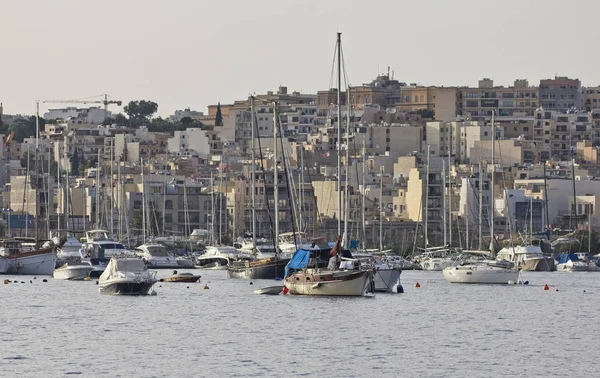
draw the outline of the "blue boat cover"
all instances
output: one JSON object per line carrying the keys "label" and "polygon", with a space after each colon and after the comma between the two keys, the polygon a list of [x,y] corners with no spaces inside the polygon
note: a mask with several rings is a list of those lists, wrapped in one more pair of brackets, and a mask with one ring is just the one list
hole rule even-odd
{"label": "blue boat cover", "polygon": [[288,263],[285,268],[285,277],[287,277],[290,268],[297,270],[307,267],[310,257],[310,251],[303,249],[298,249],[294,254]]}
{"label": "blue boat cover", "polygon": [[579,260],[576,254],[571,254],[563,253],[559,255],[559,263],[562,264],[566,263],[570,260],[574,262]]}
{"label": "blue boat cover", "polygon": [[358,240],[350,240],[349,249],[357,249],[358,247]]}

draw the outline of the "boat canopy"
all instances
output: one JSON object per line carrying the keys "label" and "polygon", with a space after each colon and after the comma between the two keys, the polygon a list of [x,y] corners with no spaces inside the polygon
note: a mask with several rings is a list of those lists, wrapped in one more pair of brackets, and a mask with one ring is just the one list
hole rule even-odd
{"label": "boat canopy", "polygon": [[297,270],[306,268],[308,265],[310,257],[310,251],[305,249],[298,249],[294,254],[288,263],[285,268],[285,275],[287,278],[290,268]]}
{"label": "boat canopy", "polygon": [[573,253],[571,254],[565,253],[563,253],[559,255],[559,264],[564,264],[568,262],[569,260],[574,262],[579,260],[577,255]]}
{"label": "boat canopy", "polygon": [[131,272],[138,273],[146,269],[144,261],[142,259],[132,258],[121,258],[123,259],[112,258],[109,262],[99,279],[102,281],[114,278],[119,276],[119,272],[123,273],[127,272]]}

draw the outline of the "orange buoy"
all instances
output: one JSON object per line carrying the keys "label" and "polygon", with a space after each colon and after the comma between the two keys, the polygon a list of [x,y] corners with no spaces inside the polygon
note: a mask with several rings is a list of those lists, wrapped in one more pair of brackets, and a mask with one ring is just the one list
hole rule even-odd
{"label": "orange buoy", "polygon": [[415,286],[416,288],[420,288],[422,286],[417,282]]}
{"label": "orange buoy", "polygon": [[549,286],[546,284],[543,289],[544,290],[549,290]]}

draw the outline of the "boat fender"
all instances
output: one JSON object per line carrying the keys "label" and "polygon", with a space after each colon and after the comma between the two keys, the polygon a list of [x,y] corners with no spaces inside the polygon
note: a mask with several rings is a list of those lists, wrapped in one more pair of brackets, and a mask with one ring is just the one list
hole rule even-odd
{"label": "boat fender", "polygon": [[397,285],[397,293],[404,293],[404,290],[402,285]]}
{"label": "boat fender", "polygon": [[418,281],[415,285],[415,288],[420,288],[421,286]]}

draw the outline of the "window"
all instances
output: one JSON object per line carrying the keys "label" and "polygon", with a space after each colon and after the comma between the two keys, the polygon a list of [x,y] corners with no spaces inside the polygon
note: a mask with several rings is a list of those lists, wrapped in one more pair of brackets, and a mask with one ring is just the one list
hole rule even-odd
{"label": "window", "polygon": [[165,203],[165,209],[173,209],[173,204],[172,200],[166,200]]}
{"label": "window", "polygon": [[478,107],[478,101],[474,100],[470,100],[466,101],[466,107]]}

